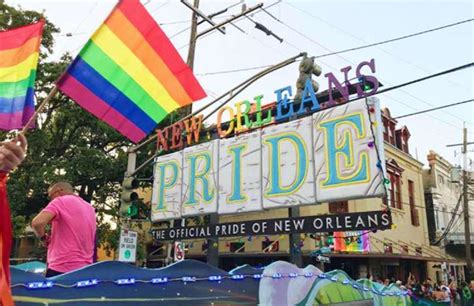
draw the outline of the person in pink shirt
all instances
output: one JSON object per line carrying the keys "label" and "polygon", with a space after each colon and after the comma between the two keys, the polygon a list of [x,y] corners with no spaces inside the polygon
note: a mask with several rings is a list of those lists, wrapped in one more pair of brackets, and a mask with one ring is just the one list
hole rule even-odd
{"label": "person in pink shirt", "polygon": [[[80,197],[74,194],[73,186],[66,182],[59,182],[48,188],[48,195],[51,200],[47,206],[33,219],[31,225],[36,235],[48,247],[47,256],[47,266],[46,277],[50,277],[58,275],[81,268],[92,263],[95,249],[96,221],[95,210],[90,203],[86,202]],[[46,234],[45,228],[48,223],[51,223],[51,235]]]}

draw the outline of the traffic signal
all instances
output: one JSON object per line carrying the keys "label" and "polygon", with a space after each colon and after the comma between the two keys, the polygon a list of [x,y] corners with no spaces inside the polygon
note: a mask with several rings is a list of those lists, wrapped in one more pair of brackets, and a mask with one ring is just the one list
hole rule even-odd
{"label": "traffic signal", "polygon": [[361,89],[362,87],[363,91],[367,91],[371,89],[372,88],[367,81],[365,76],[363,75],[358,78],[359,85],[360,83],[361,85]]}
{"label": "traffic signal", "polygon": [[135,189],[138,188],[139,184],[138,180],[132,177],[125,177],[122,186],[120,213],[123,216],[132,217],[138,213],[138,208],[136,204],[138,199],[138,195]]}

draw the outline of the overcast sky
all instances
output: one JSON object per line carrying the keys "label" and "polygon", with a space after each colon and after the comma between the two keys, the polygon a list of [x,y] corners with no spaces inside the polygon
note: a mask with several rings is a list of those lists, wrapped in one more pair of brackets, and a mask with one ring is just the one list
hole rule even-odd
{"label": "overcast sky", "polygon": [[[231,73],[209,74],[215,72],[275,64],[304,50],[313,56],[397,37],[472,18],[474,14],[472,1],[434,1],[430,0],[410,1],[315,1],[286,1],[273,4],[278,1],[264,1],[264,5],[275,18],[261,11],[250,17],[264,25],[285,41],[281,42],[256,29],[249,19],[241,19],[234,23],[243,31],[231,26],[226,26],[226,36],[216,31],[199,39],[197,45],[194,71],[210,98],[216,97],[260,70],[251,70]],[[323,73],[333,72],[342,80],[340,69],[349,65],[355,67],[358,63],[374,58],[377,70],[376,77],[387,87],[402,83],[431,74],[466,64],[474,61],[473,43],[474,23],[470,22],[446,29],[372,48],[322,58],[317,62],[323,67]],[[9,5],[20,5],[25,9],[44,10],[47,17],[62,30],[56,38],[54,59],[67,51],[75,55],[112,9],[117,1],[101,0],[63,0],[59,1],[41,0],[5,0]],[[407,125],[411,133],[410,148],[412,155],[426,164],[426,156],[429,150],[435,150],[453,163],[460,164],[460,149],[446,148],[447,144],[462,142],[463,121],[469,130],[468,141],[474,141],[474,103],[460,106],[399,120],[400,125]],[[378,96],[383,106],[388,107],[394,117],[442,105],[474,98],[474,70],[471,68]],[[177,0],[167,1],[142,1],[169,37],[185,60],[187,56],[191,11]],[[275,101],[274,90],[289,85],[294,86],[298,73],[297,63],[269,75],[252,85],[230,103],[264,94],[264,102]],[[200,8],[209,15],[240,1],[200,0]],[[214,20],[221,21],[241,11],[240,3]],[[322,90],[327,89],[327,80],[321,76],[318,80]],[[259,1],[246,1],[247,8],[256,5]],[[208,28],[207,23],[198,27],[198,32]],[[206,99],[199,102],[197,106],[210,100]]]}

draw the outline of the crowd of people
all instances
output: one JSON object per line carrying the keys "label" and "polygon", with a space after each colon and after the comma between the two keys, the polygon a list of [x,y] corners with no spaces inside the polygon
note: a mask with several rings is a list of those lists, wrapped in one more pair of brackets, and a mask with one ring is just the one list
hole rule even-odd
{"label": "crowd of people", "polygon": [[413,299],[418,300],[423,299],[437,302],[439,304],[443,304],[455,306],[474,306],[474,282],[468,283],[464,281],[456,283],[454,280],[434,282],[429,278],[422,282],[416,279],[416,277],[410,273],[407,282],[404,283],[399,280],[395,281],[394,279],[378,279],[377,282],[386,286],[393,284],[401,289],[406,290]]}

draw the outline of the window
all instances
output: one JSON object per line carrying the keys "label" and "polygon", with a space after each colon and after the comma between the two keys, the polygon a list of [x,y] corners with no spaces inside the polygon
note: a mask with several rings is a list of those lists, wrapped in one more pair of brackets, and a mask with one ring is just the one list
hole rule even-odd
{"label": "window", "polygon": [[411,221],[413,226],[420,226],[420,222],[419,218],[418,209],[412,209],[410,210],[411,214]]}
{"label": "window", "polygon": [[262,251],[264,251],[266,253],[275,252],[279,251],[279,241],[274,242],[276,241],[265,240],[267,241],[262,241]]}
{"label": "window", "polygon": [[234,242],[230,243],[230,252],[234,253],[245,252],[245,242]]}
{"label": "window", "polygon": [[440,175],[438,175],[438,181],[441,186],[444,185],[444,178]]}
{"label": "window", "polygon": [[389,205],[394,208],[401,209],[402,209],[401,195],[400,182],[400,176],[395,174],[389,174],[390,182],[388,186],[387,199],[386,204]]}
{"label": "window", "polygon": [[330,202],[329,205],[329,213],[335,214],[342,213],[348,213],[348,201],[340,201],[336,202]]}
{"label": "window", "polygon": [[401,254],[407,255],[409,252],[409,250],[408,245],[401,245]]}
{"label": "window", "polygon": [[418,211],[415,206],[414,187],[414,182],[410,180],[408,180],[408,185],[409,203],[410,207],[411,219],[412,225],[417,226],[421,225],[420,224]]}
{"label": "window", "polygon": [[408,186],[409,200],[410,208],[414,209],[415,207],[414,189],[414,182],[410,180],[408,180]]}
{"label": "window", "polygon": [[422,248],[420,247],[416,247],[415,250],[415,255],[418,256],[422,256]]}
{"label": "window", "polygon": [[388,132],[388,124],[387,120],[384,119],[383,122],[384,128],[383,137],[384,135],[384,140],[388,142],[389,141]]}

